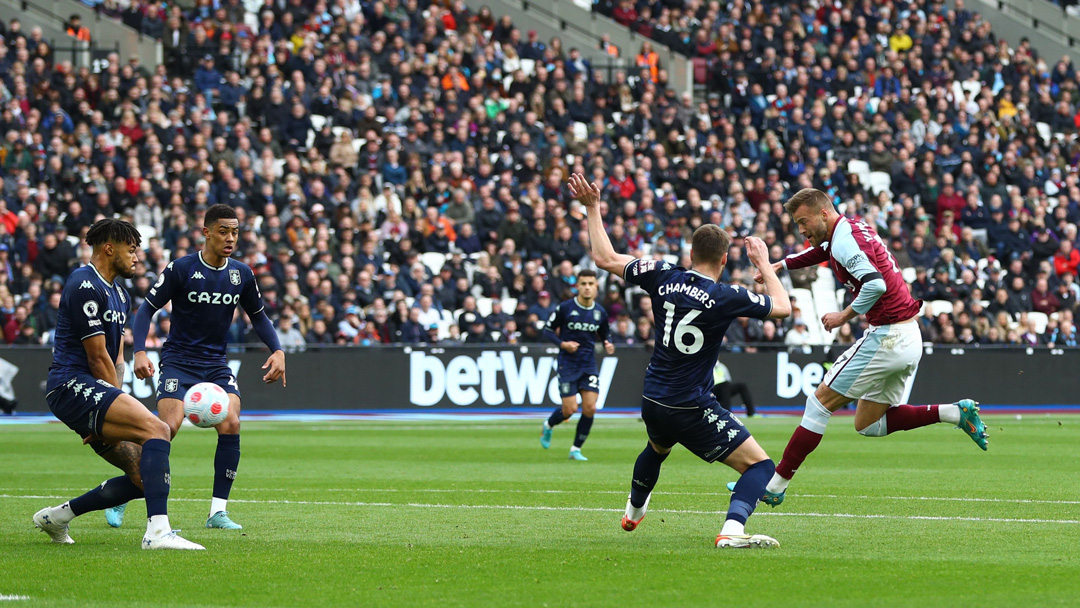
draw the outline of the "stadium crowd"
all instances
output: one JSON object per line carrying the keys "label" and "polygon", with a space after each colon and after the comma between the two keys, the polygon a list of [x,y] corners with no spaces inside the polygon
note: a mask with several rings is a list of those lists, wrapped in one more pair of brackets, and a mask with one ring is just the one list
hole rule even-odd
{"label": "stadium crowd", "polygon": [[[269,0],[253,15],[240,0],[199,0],[190,12],[158,1],[107,2],[99,7],[163,42],[165,61],[159,66],[113,56],[100,74],[53,58],[50,46],[12,20],[0,26],[0,321],[6,344],[48,344],[66,274],[90,257],[79,238],[97,217],[119,215],[142,227],[146,252],[130,291],[140,297],[170,260],[198,250],[202,213],[215,202],[236,207],[242,228],[237,256],[253,267],[283,342],[290,350],[333,344],[537,342],[552,307],[573,295],[576,269],[589,267],[583,211],[564,188],[570,172],[585,172],[605,190],[603,210],[616,250],[688,263],[688,235],[703,222],[720,224],[735,236],[725,280],[752,284],[740,237],[761,235],[776,260],[805,246],[781,204],[800,187],[816,187],[830,194],[843,213],[874,225],[922,300],[952,302],[950,311],[928,306],[922,323],[926,340],[942,343],[1076,346],[1080,205],[1077,74],[1069,60],[1042,59],[1026,42],[1011,48],[959,0],[953,9],[925,0],[888,2],[601,2],[596,9],[705,63],[708,99],[699,103],[669,87],[666,70],[646,41],[626,72],[595,71],[579,50],[516,29],[510,19],[450,1]],[[600,299],[611,315],[615,343],[648,343],[653,338],[649,298],[607,276]],[[742,320],[727,334],[731,346],[806,344],[808,320],[797,314],[782,323]],[[239,311],[230,341],[256,342]],[[823,269],[805,269],[787,277],[795,287],[809,285]],[[148,345],[159,344],[169,325],[168,312],[158,315]],[[838,342],[853,342],[866,327],[864,320],[840,329]]]}

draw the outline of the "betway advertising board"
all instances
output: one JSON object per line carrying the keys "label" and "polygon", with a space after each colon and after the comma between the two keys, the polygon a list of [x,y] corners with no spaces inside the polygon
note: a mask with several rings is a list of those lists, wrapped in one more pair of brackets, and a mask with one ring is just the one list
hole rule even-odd
{"label": "betway advertising board", "polygon": [[[331,348],[287,355],[287,388],[261,382],[267,352],[230,353],[228,363],[238,379],[245,410],[387,410],[442,411],[556,407],[558,403],[557,348],[544,346],[482,347],[445,347]],[[1080,350],[1020,349],[959,349],[935,348],[926,350],[911,387],[908,403],[941,403],[969,397],[986,404],[1023,405],[1080,404]],[[735,381],[747,383],[759,405],[801,406],[824,377],[829,360],[822,349],[722,354]],[[0,396],[15,395],[21,412],[47,412],[43,389],[52,352],[42,348],[0,348]],[[598,356],[599,408],[637,409],[650,352],[642,347],[622,347],[612,356]],[[162,374],[149,381],[133,378],[130,352],[123,388],[154,410],[155,387]],[[160,368],[156,351],[148,356]]]}

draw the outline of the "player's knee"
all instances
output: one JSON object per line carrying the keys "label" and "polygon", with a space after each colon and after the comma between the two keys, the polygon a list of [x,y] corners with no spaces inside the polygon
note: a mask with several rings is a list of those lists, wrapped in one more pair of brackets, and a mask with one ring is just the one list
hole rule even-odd
{"label": "player's knee", "polygon": [[221,423],[216,427],[219,434],[239,434],[240,430],[240,424],[239,419],[230,417]]}
{"label": "player's knee", "polygon": [[824,433],[831,416],[832,412],[824,406],[816,393],[807,398],[803,418],[800,425],[809,430],[819,434]]}
{"label": "player's knee", "polygon": [[[884,416],[870,424],[863,426],[860,421],[856,420],[855,425],[857,432],[861,435],[869,437],[882,437],[887,435],[887,430]],[[861,425],[863,428],[859,428]]]}
{"label": "player's knee", "polygon": [[150,414],[143,423],[143,442],[153,439],[160,439],[166,441],[170,441],[175,434],[169,424]]}

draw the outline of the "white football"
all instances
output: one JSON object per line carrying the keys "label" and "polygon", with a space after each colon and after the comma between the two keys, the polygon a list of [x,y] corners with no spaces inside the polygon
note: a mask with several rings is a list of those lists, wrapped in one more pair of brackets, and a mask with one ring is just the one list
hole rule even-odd
{"label": "white football", "polygon": [[229,395],[224,389],[214,383],[202,382],[191,387],[186,393],[184,399],[184,415],[193,424],[199,427],[206,428],[214,427],[222,422],[227,418],[229,411]]}

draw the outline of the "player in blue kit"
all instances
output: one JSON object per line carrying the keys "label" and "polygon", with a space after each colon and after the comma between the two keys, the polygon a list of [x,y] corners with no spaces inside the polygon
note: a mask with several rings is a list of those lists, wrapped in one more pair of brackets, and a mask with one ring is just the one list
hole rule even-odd
{"label": "player in blue kit", "polygon": [[622,520],[623,530],[635,530],[645,515],[662,463],[677,442],[707,462],[721,461],[742,474],[731,498],[725,523],[714,544],[719,548],[775,547],[780,543],[766,535],[746,535],[745,526],[776,467],[738,418],[722,407],[712,394],[714,365],[724,336],[731,322],[738,317],[781,318],[790,315],[790,302],[769,261],[766,245],[758,238],[746,237],[747,258],[762,272],[767,295],[756,294],[738,286],[718,282],[725,267],[730,236],[716,225],[703,225],[693,233],[691,254],[692,266],[688,271],[661,261],[640,259],[615,253],[598,211],[601,189],[579,173],[570,177],[570,191],[586,208],[592,258],[597,266],[643,288],[650,296],[655,317],[655,348],[645,375],[641,414],[650,440],[636,461],[629,499]]}
{"label": "player in blue kit", "polygon": [[578,296],[561,304],[551,315],[544,330],[544,338],[560,346],[558,362],[558,380],[562,406],[556,409],[543,424],[540,444],[546,449],[550,447],[553,428],[571,417],[578,409],[577,396],[581,395],[582,414],[578,421],[575,440],[569,454],[569,459],[581,461],[588,460],[580,451],[589,434],[595,414],[599,388],[598,372],[594,351],[597,336],[603,341],[606,353],[610,355],[614,353],[614,346],[608,339],[609,333],[608,316],[605,309],[595,303],[598,287],[596,272],[582,269],[577,276]]}
{"label": "player in blue kit", "polygon": [[[258,336],[273,352],[262,368],[268,370],[262,380],[267,383],[285,380],[285,356],[272,323],[265,311],[253,272],[246,264],[230,258],[239,236],[239,223],[235,211],[227,205],[215,204],[205,212],[203,232],[206,240],[202,251],[171,262],[158,278],[135,317],[133,324],[136,376],[141,379],[153,377],[155,369],[145,352],[145,342],[153,315],[171,301],[171,329],[161,351],[161,366],[156,397],[160,416],[168,425],[174,437],[179,430],[184,418],[183,398],[188,388],[199,382],[213,382],[230,394],[228,418],[217,426],[218,440],[214,463],[215,473],[210,511],[205,526],[209,528],[242,529],[228,517],[227,502],[240,460],[240,395],[237,381],[227,364],[226,335],[238,303],[246,311]],[[123,523],[123,506],[107,511],[107,521],[116,528]]]}
{"label": "player in blue kit", "polygon": [[131,223],[106,218],[95,223],[86,234],[86,242],[94,249],[89,264],[74,271],[64,284],[55,332],[53,359],[46,385],[46,400],[53,414],[81,437],[104,459],[126,473],[108,480],[96,488],[59,506],[43,508],[32,517],[37,528],[47,533],[56,544],[73,544],[68,527],[73,518],[88,512],[106,509],[145,496],[148,522],[142,545],[144,549],[205,549],[173,533],[166,510],[170,484],[170,438],[169,427],[133,397],[119,389],[124,376],[123,337],[131,302],[123,287],[116,283],[116,277],[133,278],[141,236]]}

